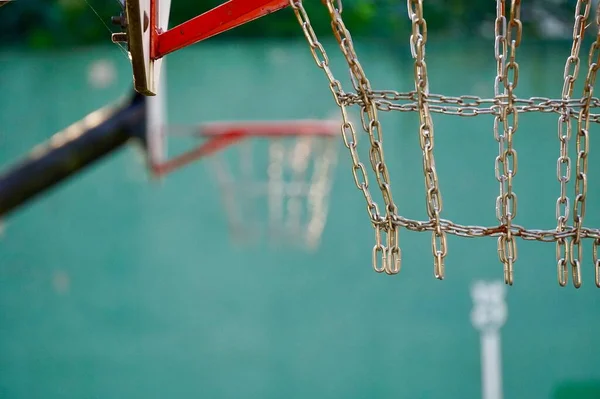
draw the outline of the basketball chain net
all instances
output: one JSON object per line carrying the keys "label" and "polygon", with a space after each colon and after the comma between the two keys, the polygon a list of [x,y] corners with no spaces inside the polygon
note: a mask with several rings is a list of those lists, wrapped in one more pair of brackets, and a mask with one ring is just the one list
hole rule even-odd
{"label": "basketball chain net", "polygon": [[[341,0],[324,0],[330,16],[334,35],[348,64],[355,92],[345,92],[331,71],[327,54],[316,36],[301,0],[289,1],[302,28],[317,66],[324,71],[336,103],[341,108],[343,141],[351,156],[354,181],[366,200],[369,216],[375,230],[375,244],[373,248],[373,268],[378,273],[397,274],[402,266],[398,232],[401,227],[414,231],[431,231],[435,278],[444,279],[444,259],[447,253],[447,233],[465,237],[498,236],[498,256],[504,267],[505,284],[513,285],[513,271],[517,256],[516,238],[556,243],[558,281],[561,286],[567,285],[570,264],[574,287],[581,287],[582,239],[593,239],[593,257],[596,285],[600,288],[600,261],[598,257],[600,230],[584,227],[586,200],[590,121],[599,122],[600,114],[592,114],[591,110],[599,107],[599,100],[592,96],[600,59],[600,13],[596,12],[595,25],[589,21],[591,0],[578,0],[576,5],[571,54],[566,58],[562,96],[558,99],[535,97],[520,100],[516,94],[519,77],[517,50],[521,42],[522,24],[520,18],[521,0],[510,0],[509,8],[504,0],[497,0],[494,45],[497,73],[494,83],[495,95],[493,99],[485,99],[474,96],[451,97],[429,93],[425,48],[427,40],[427,27],[423,12],[423,0],[407,0],[408,15],[412,25],[410,44],[414,65],[415,90],[407,92],[373,90],[358,59],[350,34],[343,21]],[[465,116],[494,114],[493,132],[500,149],[495,161],[495,174],[500,187],[496,201],[496,212],[499,225],[490,227],[461,225],[441,217],[442,201],[434,159],[434,128],[432,112]],[[513,181],[517,173],[517,152],[513,145],[513,138],[518,129],[518,116],[524,112],[553,112],[558,114],[558,133],[560,152],[557,162],[557,177],[561,191],[556,203],[557,228],[552,230],[531,230],[513,223],[517,213],[517,196],[513,189]],[[411,220],[400,215],[392,195],[389,172],[385,162],[381,126],[377,112],[391,110],[419,112],[420,145],[422,150],[428,221]],[[354,105],[360,106],[362,127],[370,139],[369,158],[385,205],[383,214],[371,194],[365,166],[358,157],[356,129],[349,119],[347,109]],[[581,98],[572,98],[575,82],[580,72],[582,42],[588,26],[595,26],[595,39],[589,51],[583,92]],[[571,178],[571,160],[568,154],[568,145],[576,125],[575,193],[573,204],[567,194],[567,183]],[[572,211],[572,225],[568,222]],[[410,101],[399,105],[397,101]]]}

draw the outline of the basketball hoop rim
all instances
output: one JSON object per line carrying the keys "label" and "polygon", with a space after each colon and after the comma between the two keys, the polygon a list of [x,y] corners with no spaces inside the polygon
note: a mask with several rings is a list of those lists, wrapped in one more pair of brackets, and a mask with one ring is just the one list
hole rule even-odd
{"label": "basketball hoop rim", "polygon": [[203,137],[215,137],[234,134],[241,136],[245,138],[252,137],[319,136],[323,136],[328,137],[337,135],[340,128],[340,122],[333,120],[292,120],[288,121],[244,121],[232,122],[218,121],[205,123],[200,125],[198,134]]}
{"label": "basketball hoop rim", "polygon": [[212,122],[201,124],[192,135],[208,139],[195,148],[162,162],[151,162],[150,168],[155,176],[159,177],[168,174],[202,158],[210,156],[241,141],[252,138],[315,137],[333,139],[338,133],[340,129],[340,122],[333,120],[291,120],[287,121],[249,121],[227,122]]}

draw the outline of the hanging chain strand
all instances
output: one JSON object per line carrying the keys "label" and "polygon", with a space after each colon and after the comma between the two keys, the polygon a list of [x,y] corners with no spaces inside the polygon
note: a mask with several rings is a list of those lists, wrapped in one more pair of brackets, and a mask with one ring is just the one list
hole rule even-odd
{"label": "hanging chain strand", "polygon": [[361,109],[361,119],[363,128],[368,135],[371,146],[369,150],[369,159],[385,204],[386,213],[384,226],[375,226],[381,235],[381,229],[386,232],[387,252],[382,260],[387,274],[397,274],[400,270],[401,254],[398,239],[399,234],[398,229],[394,222],[394,218],[398,213],[398,208],[393,199],[389,171],[384,157],[383,146],[383,135],[380,122],[377,114],[378,110],[375,103],[368,95],[372,92],[371,85],[358,59],[351,36],[342,19],[341,11],[338,7],[340,2],[332,0],[324,0],[328,10],[334,35],[350,70],[350,75],[354,87],[363,101]]}
{"label": "hanging chain strand", "polygon": [[334,35],[348,65],[353,85],[363,102],[361,109],[361,119],[363,128],[368,135],[371,145],[369,153],[370,162],[384,201],[386,211],[385,222],[383,226],[375,226],[377,243],[382,232],[386,233],[387,251],[382,260],[386,274],[396,274],[400,271],[401,263],[401,252],[399,246],[399,235],[398,228],[394,223],[394,217],[398,214],[398,209],[393,199],[388,168],[384,158],[381,123],[378,118],[378,112],[375,102],[368,96],[372,91],[370,83],[358,59],[351,36],[343,21],[337,1],[332,0],[324,0],[332,22],[331,24]]}
{"label": "hanging chain strand", "polygon": [[[514,278],[513,267],[517,257],[516,239],[556,243],[558,282],[562,287],[568,283],[568,263],[572,267],[573,283],[578,288],[581,284],[581,270],[582,239],[593,239],[593,255],[596,283],[600,288],[600,229],[584,227],[587,186],[587,165],[589,153],[589,122],[600,123],[600,113],[592,113],[600,107],[600,99],[593,97],[593,88],[600,62],[600,31],[591,47],[582,98],[572,98],[575,83],[580,73],[580,51],[586,27],[590,25],[591,0],[577,0],[571,52],[566,61],[561,99],[540,97],[518,98],[515,92],[518,83],[519,67],[516,61],[516,50],[521,43],[522,25],[520,18],[521,0],[497,0],[494,47],[497,70],[494,86],[494,99],[470,95],[454,96],[430,93],[425,58],[427,28],[423,13],[423,0],[407,0],[408,12],[411,22],[411,51],[414,61],[415,89],[411,91],[373,90],[359,61],[350,35],[341,17],[341,0],[322,0],[328,10],[334,35],[348,65],[354,92],[345,92],[331,71],[328,57],[312,27],[301,0],[290,0],[290,4],[300,24],[316,64],[326,75],[330,89],[342,115],[341,133],[352,162],[352,172],[356,186],[363,194],[376,239],[372,253],[373,269],[379,273],[396,274],[400,269],[400,249],[398,245],[398,231],[403,228],[415,232],[432,232],[433,250],[436,260],[434,274],[439,278],[444,275],[443,262],[446,252],[446,238],[448,234],[466,238],[493,237],[498,238],[498,255],[504,266],[505,283],[512,285]],[[496,214],[499,224],[495,226],[462,225],[440,217],[442,205],[433,155],[433,113],[471,117],[491,114],[494,118],[493,130],[499,149],[495,162],[495,174],[501,189],[496,201]],[[558,117],[559,157],[557,161],[557,179],[560,185],[560,194],[556,203],[556,227],[549,229],[529,229],[514,223],[517,212],[517,197],[513,189],[513,181],[518,169],[517,153],[513,145],[514,135],[517,131],[519,113],[555,113]],[[418,221],[401,216],[392,197],[389,172],[384,159],[381,129],[378,113],[387,111],[418,112],[420,124],[420,144],[423,151],[423,165],[427,195],[428,221]],[[349,117],[349,109],[353,106],[360,107],[362,126],[370,140],[369,159],[384,201],[385,213],[381,212],[370,191],[367,169],[358,157],[358,142],[356,130]],[[576,140],[577,162],[574,200],[572,205],[566,192],[572,171],[569,155],[569,142],[574,133],[573,123],[577,123]],[[567,225],[572,211],[573,225]],[[596,14],[596,22],[599,27],[600,14]]]}
{"label": "hanging chain strand", "polygon": [[[596,79],[597,72],[600,66],[600,7],[598,7],[596,14],[596,23],[598,27],[597,36],[590,49],[588,63],[588,72],[584,83],[583,96],[584,104],[580,111],[578,120],[576,146],[577,155],[575,189],[575,196],[573,210],[573,223],[575,231],[575,235],[571,238],[569,251],[573,280],[573,285],[577,288],[581,287],[582,282],[581,273],[581,260],[582,256],[581,235],[586,208],[587,184],[587,176],[589,147],[590,105]],[[596,280],[598,280],[598,269],[595,265]],[[596,266],[598,262],[594,262]]]}
{"label": "hanging chain strand", "polygon": [[[496,76],[494,83],[494,94],[499,103],[505,92],[502,86],[506,67],[507,43],[507,39],[506,35],[507,25],[505,13],[505,5],[504,0],[497,0],[497,9],[495,23],[495,39],[494,48],[497,67]],[[496,179],[499,183],[499,195],[496,199],[496,216],[500,224],[504,225],[505,219],[503,212],[505,208],[504,203],[507,176],[504,172],[503,157],[506,152],[505,136],[504,131],[500,126],[507,104],[502,103],[500,107],[500,113],[494,117],[493,131],[495,139],[498,143],[499,153],[495,161],[495,173]],[[502,258],[502,254],[500,246],[500,240],[506,235],[502,235],[497,242],[499,246],[498,251],[501,260],[505,266],[505,281],[506,279],[506,263]]]}
{"label": "hanging chain strand", "polygon": [[[568,144],[572,136],[572,119],[570,115],[572,110],[567,104],[573,93],[574,86],[579,74],[580,60],[579,55],[582,41],[583,41],[591,5],[590,0],[578,0],[575,9],[575,17],[573,29],[573,40],[570,54],[566,61],[564,69],[564,81],[562,91],[562,100],[566,103],[561,109],[561,113],[558,119],[558,136],[560,143],[560,154],[557,161],[557,178],[560,185],[560,194],[556,203],[557,233],[563,232],[569,219],[570,203],[567,193],[567,185],[571,177],[571,161],[568,151]],[[568,283],[569,246],[564,238],[559,238],[556,243],[557,271],[559,285],[563,287]]]}
{"label": "hanging chain strand", "polygon": [[440,225],[440,215],[442,208],[442,200],[438,184],[438,180],[433,153],[434,143],[434,128],[427,98],[429,91],[429,86],[425,56],[425,47],[427,40],[427,28],[426,21],[423,15],[423,0],[407,0],[408,15],[412,26],[412,33],[410,37],[410,43],[411,53],[414,60],[414,73],[415,89],[417,93],[418,114],[420,123],[419,130],[420,145],[423,153],[423,167],[424,173],[428,216],[434,227],[432,238],[432,250],[434,257],[434,276],[440,280],[444,278],[444,259],[447,253],[446,236]]}
{"label": "hanging chain strand", "polygon": [[[301,0],[290,0],[290,4],[302,29],[314,60],[317,66],[324,71],[336,103],[341,110],[342,118],[341,132],[344,144],[349,151],[352,162],[352,174],[357,188],[362,192],[367,204],[367,209],[375,230],[376,242],[372,251],[372,267],[377,273],[397,274],[400,270],[401,253],[398,243],[398,225],[394,224],[391,217],[383,218],[380,213],[378,205],[373,199],[369,189],[369,182],[365,166],[360,160],[358,153],[358,141],[355,127],[349,117],[347,107],[342,99],[346,96],[342,88],[340,81],[335,78],[329,66],[329,59],[323,46],[318,39]],[[390,200],[391,204],[386,207],[387,213],[398,211],[391,201],[391,190],[389,186],[389,176],[386,168],[379,167],[381,171],[379,176],[384,174],[388,181],[387,188],[390,196],[384,198]],[[375,132],[380,136],[379,121],[370,124],[371,132]],[[339,15],[339,11],[335,10],[332,3],[328,2],[328,7]],[[373,105],[371,112],[375,118],[377,110]],[[385,245],[382,237],[385,233],[387,237]],[[383,154],[381,153],[381,164],[383,164]],[[382,149],[380,140],[378,148]]]}
{"label": "hanging chain strand", "polygon": [[[504,279],[506,284],[512,285],[514,276],[513,267],[517,259],[517,251],[516,242],[512,234],[511,224],[517,213],[517,196],[513,190],[513,179],[517,172],[518,164],[516,151],[513,147],[513,136],[518,129],[518,114],[514,102],[514,89],[518,86],[519,66],[516,60],[516,50],[519,46],[521,41],[522,25],[520,18],[520,0],[511,0],[509,23],[506,22],[506,6],[504,0],[497,0],[497,16],[495,25],[496,41],[496,57],[498,64],[498,73],[495,83],[495,95],[500,96],[499,82],[503,82],[504,89],[503,95],[508,99],[506,105],[502,106],[500,115],[495,118],[494,125],[494,135],[499,144],[499,155],[496,159],[496,177],[500,182],[500,193],[496,201],[496,212],[501,225],[506,226],[506,233],[500,236],[498,240],[498,250],[499,258],[504,266]],[[506,51],[510,48],[508,62],[506,62]]]}

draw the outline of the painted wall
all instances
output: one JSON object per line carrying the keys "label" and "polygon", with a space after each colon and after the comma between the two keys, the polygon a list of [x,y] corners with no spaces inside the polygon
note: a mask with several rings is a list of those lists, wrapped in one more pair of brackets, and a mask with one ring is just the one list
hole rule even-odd
{"label": "painted wall", "polygon": [[[334,183],[329,218],[320,248],[313,253],[259,246],[239,249],[230,244],[220,198],[206,163],[197,163],[158,183],[149,182],[136,150],[131,147],[112,156],[9,217],[0,244],[0,398],[477,398],[481,397],[480,333],[471,325],[472,287],[477,280],[494,281],[503,279],[494,238],[471,240],[449,236],[445,282],[434,280],[429,233],[401,232],[403,271],[396,277],[375,274],[369,265],[374,238],[360,192],[353,186],[349,157],[342,145]],[[499,333],[504,398],[576,398],[599,397],[600,290],[594,288],[591,245],[585,243],[583,288],[557,287],[554,244],[520,241],[514,286],[506,289],[507,320]],[[316,68],[304,43],[206,43],[169,57],[168,106],[170,122],[182,125],[214,120],[325,118],[337,111],[320,70]],[[5,165],[58,130],[129,91],[130,73],[127,58],[116,47],[82,49],[61,53],[0,52],[0,163]],[[498,150],[493,137],[491,116],[465,118],[434,115],[436,140],[435,152],[446,217],[464,224],[494,225],[497,188],[493,162]],[[555,168],[558,155],[557,114],[522,114],[515,144],[520,159],[514,187],[519,199],[517,223],[532,228],[552,229],[555,225],[555,204],[559,191]],[[402,215],[425,220],[425,195],[416,114],[382,114],[386,151],[395,197]],[[428,47],[429,84],[433,93],[492,96],[495,71],[492,44],[440,43]],[[564,60],[570,48],[567,44],[522,47],[518,96],[560,97]],[[380,44],[362,43],[358,49],[375,88],[413,89],[409,48],[390,49]],[[586,225],[600,226],[598,179],[600,170],[592,132]],[[349,89],[343,61],[334,45],[328,45],[334,69]],[[361,154],[368,166],[367,138],[363,134]]]}

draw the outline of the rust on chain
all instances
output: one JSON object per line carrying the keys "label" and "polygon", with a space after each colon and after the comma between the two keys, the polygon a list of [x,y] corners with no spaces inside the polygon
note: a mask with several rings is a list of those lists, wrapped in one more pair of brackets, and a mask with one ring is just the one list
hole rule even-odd
{"label": "rust on chain", "polygon": [[[566,263],[571,266],[574,285],[581,286],[581,240],[594,239],[593,258],[597,284],[600,288],[600,229],[584,227],[587,187],[590,125],[600,123],[600,99],[594,96],[594,86],[600,65],[600,30],[594,33],[596,37],[586,57],[580,54],[585,32],[591,26],[600,28],[600,7],[596,12],[594,24],[590,20],[592,0],[576,0],[571,51],[566,55],[560,98],[539,97],[519,98],[517,92],[519,73],[516,52],[522,40],[523,27],[520,18],[521,0],[496,0],[494,55],[496,62],[493,99],[471,95],[456,95],[436,94],[429,91],[425,53],[427,28],[421,0],[407,0],[407,11],[411,20],[410,49],[414,62],[414,91],[373,90],[355,49],[352,38],[342,18],[342,0],[321,0],[329,12],[333,33],[350,71],[352,87],[346,91],[332,73],[326,51],[318,39],[301,0],[289,0],[296,15],[316,64],[325,74],[335,101],[342,114],[341,136],[352,160],[351,171],[356,185],[365,198],[368,215],[375,230],[376,242],[373,251],[373,268],[380,273],[395,274],[399,269],[400,248],[397,234],[400,229],[433,233],[432,245],[435,263],[440,264],[446,251],[445,234],[468,238],[498,237],[498,256],[504,265],[505,283],[513,284],[513,264],[516,259],[516,245],[514,239],[556,243],[559,285],[566,285]],[[500,145],[495,167],[501,195],[496,198],[498,226],[465,225],[441,218],[441,197],[433,154],[433,127],[432,114],[454,115],[469,118],[488,114],[495,120],[493,128],[481,134],[493,134]],[[512,139],[518,128],[518,115],[531,112],[557,115],[558,127],[556,178],[560,188],[556,202],[556,226],[551,229],[531,229],[515,224],[517,203],[512,181],[517,171],[517,153]],[[428,220],[420,221],[402,216],[392,196],[390,172],[383,155],[384,146],[378,112],[416,112],[420,120],[420,143],[422,147],[427,199]],[[363,146],[369,146],[369,160],[385,206],[381,210],[372,192],[367,168],[359,156],[359,137],[353,123],[361,124],[369,139]],[[583,96],[573,97],[573,89],[579,75],[585,76]],[[351,106],[359,108],[360,122],[352,122],[349,115]],[[575,196],[567,195],[567,183],[573,178],[575,182]],[[571,161],[569,147],[576,147],[576,156]],[[443,269],[436,267],[436,273],[443,273]],[[572,136],[577,142],[569,146]]]}

